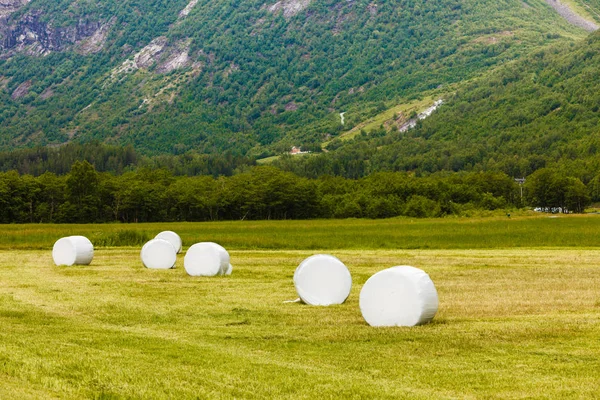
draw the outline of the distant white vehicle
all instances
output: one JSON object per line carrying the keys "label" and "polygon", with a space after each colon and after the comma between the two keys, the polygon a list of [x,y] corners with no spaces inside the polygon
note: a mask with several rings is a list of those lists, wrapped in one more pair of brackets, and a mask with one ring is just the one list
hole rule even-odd
{"label": "distant white vehicle", "polygon": [[555,214],[560,213],[562,213],[567,214],[571,212],[568,209],[560,207],[535,207],[533,210],[536,212],[543,212]]}

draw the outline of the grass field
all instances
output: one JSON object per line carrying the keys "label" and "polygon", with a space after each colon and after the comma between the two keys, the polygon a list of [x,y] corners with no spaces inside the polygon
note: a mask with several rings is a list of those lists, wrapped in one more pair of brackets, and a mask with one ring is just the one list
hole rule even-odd
{"label": "grass field", "polygon": [[[267,165],[272,163],[282,157],[280,156],[282,155],[274,155],[276,156],[272,156],[256,160],[257,164],[262,165]],[[309,157],[314,155],[317,153],[297,153],[299,154],[294,154],[293,157]]]}
{"label": "grass field", "polygon": [[[600,220],[597,216],[549,218],[352,221],[259,222],[194,224],[43,226],[2,226],[0,259],[0,399],[96,398],[101,399],[206,399],[223,398],[339,399],[528,398],[595,398],[600,391],[600,253],[598,243]],[[99,247],[91,266],[59,267],[52,264],[49,248],[59,235],[78,233],[95,235],[109,244],[111,238],[136,240],[168,227],[181,231],[184,241],[223,239],[230,250],[234,272],[231,277],[191,278],[184,273],[181,255],[174,270],[147,270],[140,264],[138,247]],[[371,328],[364,323],[358,307],[358,295],[365,280],[376,271],[403,263],[427,270],[439,291],[440,309],[432,324],[413,328]],[[331,308],[282,303],[297,297],[291,279],[296,266],[317,249],[326,249],[347,264],[355,282],[347,303]],[[128,234],[109,236],[122,229]],[[378,238],[367,240],[369,232]]]}
{"label": "grass field", "polygon": [[140,245],[163,230],[174,230],[180,234],[185,246],[201,241],[215,241],[228,248],[249,250],[264,249],[280,250],[285,249],[314,250],[342,249],[454,249],[532,247],[600,247],[600,215],[550,215],[530,212],[508,218],[503,213],[494,217],[478,218],[415,219],[407,218],[397,218],[381,220],[350,219],[346,220],[280,221],[234,221],[199,223],[112,224],[58,225],[31,224],[25,225],[0,225],[0,249],[50,249],[58,237],[79,234],[89,237],[96,246]]}

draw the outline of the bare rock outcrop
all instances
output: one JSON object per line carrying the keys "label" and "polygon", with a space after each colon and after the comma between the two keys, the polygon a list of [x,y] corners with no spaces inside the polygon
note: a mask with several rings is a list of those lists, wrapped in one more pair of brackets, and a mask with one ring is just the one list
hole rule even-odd
{"label": "bare rock outcrop", "polygon": [[32,81],[28,80],[19,85],[13,92],[11,96],[12,99],[15,100],[22,98],[28,94],[30,89],[32,85]]}
{"label": "bare rock outcrop", "polygon": [[148,68],[153,65],[156,61],[159,55],[163,51],[169,40],[165,37],[158,37],[153,40],[139,52],[134,56],[133,62],[136,69],[143,68]]}
{"label": "bare rock outcrop", "polygon": [[305,9],[309,6],[312,0],[282,0],[268,7],[268,9],[271,13],[275,13],[282,12],[285,19],[290,18],[296,15]]}
{"label": "bare rock outcrop", "polygon": [[18,10],[29,2],[31,0],[0,0],[0,18],[5,17],[9,15]]}
{"label": "bare rock outcrop", "polygon": [[81,54],[88,54],[97,53],[101,51],[104,47],[106,40],[111,29],[114,26],[115,20],[114,18],[107,23],[103,24],[90,36],[80,41],[79,42],[76,47],[76,51]]}
{"label": "bare rock outcrop", "polygon": [[184,48],[174,49],[162,63],[157,67],[156,72],[161,73],[166,73],[186,67],[190,64],[189,51],[188,47],[182,47]]}
{"label": "bare rock outcrop", "polygon": [[194,7],[198,2],[198,0],[191,0],[183,10],[181,10],[178,16],[180,17],[178,18],[184,18],[189,15],[189,14]]}
{"label": "bare rock outcrop", "polygon": [[30,11],[17,21],[6,20],[0,27],[0,35],[3,39],[0,43],[0,55],[12,54],[20,52],[25,54],[42,56],[54,52],[64,51],[71,46],[90,38],[96,38],[85,48],[84,52],[94,52],[99,50],[103,44],[109,26],[98,21],[92,21],[83,19],[78,21],[75,25],[63,27],[55,27],[50,23],[43,21],[43,14],[39,11]]}
{"label": "bare rock outcrop", "polygon": [[112,71],[110,77],[104,85],[120,80],[122,76],[132,73],[140,69],[152,70],[157,73],[167,73],[189,66],[191,62],[189,55],[189,51],[190,41],[182,41],[174,43],[170,43],[166,37],[162,36],[154,39],[146,46],[134,55],[132,59],[128,59]]}
{"label": "bare rock outcrop", "polygon": [[594,22],[589,20],[578,14],[573,10],[566,4],[564,4],[558,0],[544,0],[552,7],[565,19],[570,23],[583,29],[590,32],[598,30],[600,27]]}

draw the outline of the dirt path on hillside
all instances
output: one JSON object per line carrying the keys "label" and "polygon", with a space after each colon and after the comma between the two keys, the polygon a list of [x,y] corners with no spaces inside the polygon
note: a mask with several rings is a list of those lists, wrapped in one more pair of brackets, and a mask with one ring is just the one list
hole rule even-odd
{"label": "dirt path on hillside", "polygon": [[600,27],[596,23],[585,18],[573,11],[568,5],[564,4],[557,0],[545,0],[547,4],[551,6],[565,19],[570,23],[581,28],[591,32],[599,29]]}

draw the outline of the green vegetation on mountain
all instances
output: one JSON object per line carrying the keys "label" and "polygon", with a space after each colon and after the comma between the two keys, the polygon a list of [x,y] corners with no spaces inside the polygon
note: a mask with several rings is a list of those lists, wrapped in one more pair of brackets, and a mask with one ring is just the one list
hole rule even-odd
{"label": "green vegetation on mountain", "polygon": [[600,164],[598,156],[600,151],[600,81],[597,77],[600,66],[600,34],[594,33],[585,40],[575,44],[559,45],[537,51],[523,60],[506,65],[457,89],[431,117],[419,122],[416,128],[402,133],[396,129],[386,130],[384,126],[356,136],[350,141],[333,141],[328,147],[336,150],[325,154],[303,158],[283,157],[274,163],[280,167],[310,177],[331,174],[357,178],[378,171],[412,171],[420,175],[442,171],[501,171],[513,177],[526,176],[541,168],[548,167],[558,169],[587,183],[600,177]]}
{"label": "green vegetation on mountain", "polygon": [[[571,42],[585,36],[585,31],[570,25],[542,0],[504,0],[380,1],[286,0],[281,2],[202,0],[181,15],[188,1],[77,1],[33,0],[9,17],[0,31],[5,43],[0,54],[0,149],[65,142],[98,140],[114,144],[130,144],[144,153],[183,153],[189,150],[204,153],[229,152],[254,156],[276,154],[296,144],[312,150],[344,131],[338,113],[346,111],[346,126],[354,126],[390,107],[415,98],[424,92],[478,76],[491,68],[524,55],[553,42]],[[43,36],[62,29],[68,39],[49,41],[56,51],[35,43],[24,43],[21,51],[6,45],[22,39],[11,37],[22,24]]]}

